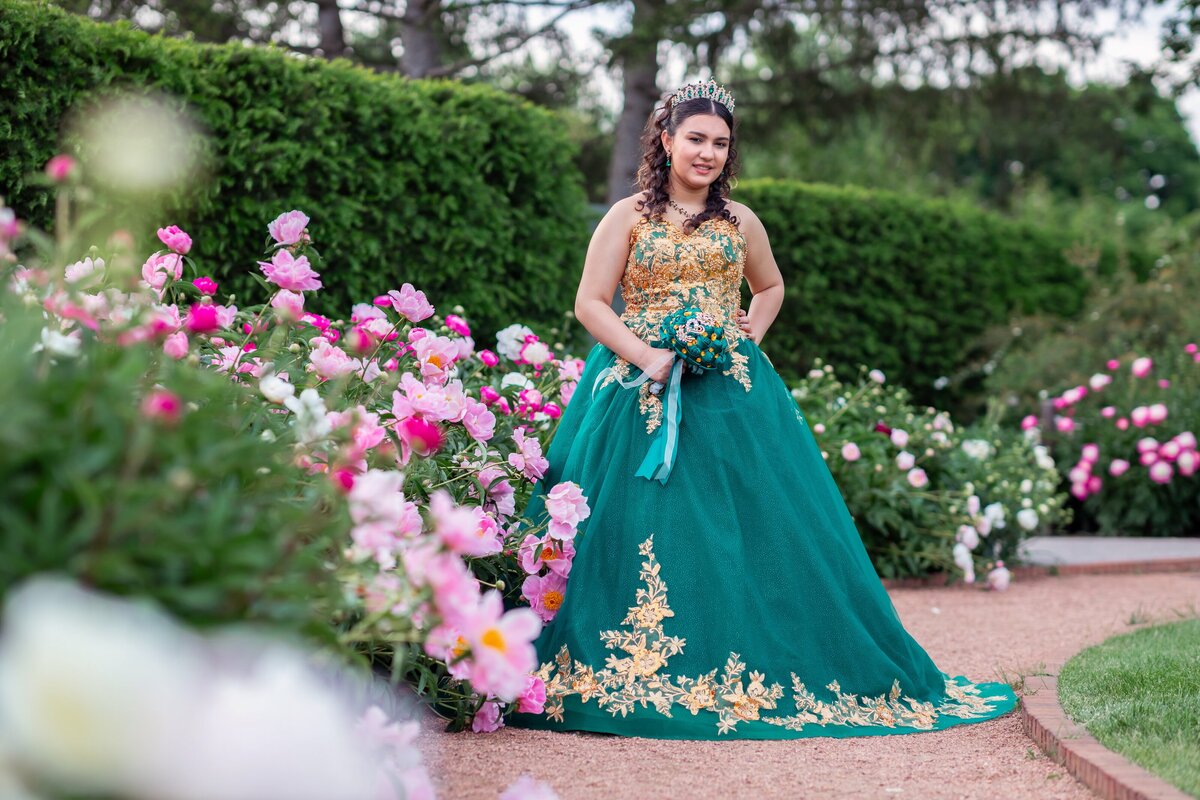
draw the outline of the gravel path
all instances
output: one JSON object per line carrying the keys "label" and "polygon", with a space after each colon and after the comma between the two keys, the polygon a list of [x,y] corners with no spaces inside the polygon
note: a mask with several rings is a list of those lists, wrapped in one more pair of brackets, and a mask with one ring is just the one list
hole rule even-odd
{"label": "gravel path", "polygon": [[[507,728],[492,734],[447,734],[428,724],[419,741],[442,800],[493,799],[524,771],[550,784],[563,800],[634,798],[1048,798],[1090,798],[1090,792],[1045,756],[1023,735],[1016,711],[1000,719],[937,732],[853,739],[814,739],[790,741],[668,741],[578,733],[558,733]],[[1200,614],[1200,572],[1175,574],[1042,577],[1015,582],[1005,594],[955,588],[892,590],[892,596],[906,626],[944,671],[978,680],[1011,680],[1063,662],[1084,647],[1144,624]]]}

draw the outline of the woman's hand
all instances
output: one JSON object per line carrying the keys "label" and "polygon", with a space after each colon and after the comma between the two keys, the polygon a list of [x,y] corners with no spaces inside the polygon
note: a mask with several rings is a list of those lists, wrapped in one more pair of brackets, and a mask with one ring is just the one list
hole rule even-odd
{"label": "woman's hand", "polygon": [[666,384],[669,378],[675,354],[672,350],[664,348],[657,348],[647,345],[641,359],[636,365],[645,373],[650,374],[650,380],[655,381],[661,384]]}
{"label": "woman's hand", "polygon": [[743,309],[739,308],[736,313],[736,317],[739,328],[745,335],[757,343],[759,342],[759,338],[754,334],[748,313]]}

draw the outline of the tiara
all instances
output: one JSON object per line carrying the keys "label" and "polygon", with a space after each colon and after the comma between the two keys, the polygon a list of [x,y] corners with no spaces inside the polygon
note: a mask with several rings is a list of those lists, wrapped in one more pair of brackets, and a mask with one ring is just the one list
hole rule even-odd
{"label": "tiara", "polygon": [[731,93],[710,78],[706,81],[688,84],[676,90],[672,96],[672,105],[685,101],[700,98],[710,99],[725,106],[731,113],[734,108],[735,102]]}

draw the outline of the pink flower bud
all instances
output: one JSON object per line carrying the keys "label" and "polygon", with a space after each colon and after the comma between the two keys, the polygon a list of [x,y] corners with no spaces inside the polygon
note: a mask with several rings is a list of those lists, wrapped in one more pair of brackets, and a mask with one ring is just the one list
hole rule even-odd
{"label": "pink flower bud", "polygon": [[183,255],[187,254],[190,250],[192,246],[192,241],[189,235],[181,230],[178,226],[173,225],[166,228],[160,228],[157,232],[158,237],[161,242],[174,252]]}
{"label": "pink flower bud", "polygon": [[1118,477],[1126,472],[1129,468],[1130,464],[1127,460],[1121,459],[1114,459],[1109,466],[1109,473],[1114,477]]}
{"label": "pink flower bud", "polygon": [[485,405],[490,405],[501,399],[500,394],[490,386],[483,386],[480,390],[480,398]]}
{"label": "pink flower bud", "polygon": [[1149,409],[1144,406],[1140,406],[1133,409],[1130,415],[1133,425],[1140,428],[1146,426],[1150,419]]}
{"label": "pink flower bud", "polygon": [[1153,437],[1145,437],[1136,442],[1136,448],[1139,453],[1158,450],[1159,442]]}
{"label": "pink flower bud", "polygon": [[373,299],[374,306],[389,307],[393,304],[389,295],[380,295]]}
{"label": "pink flower bud", "polygon": [[51,158],[46,165],[45,170],[46,174],[53,181],[57,183],[62,183],[69,179],[75,171],[77,166],[77,162],[72,156],[65,154],[58,154]]}
{"label": "pink flower bud", "polygon": [[1143,466],[1150,466],[1156,463],[1160,460],[1156,451],[1147,451],[1140,454],[1139,461]]}
{"label": "pink flower bud", "polygon": [[462,336],[470,336],[470,328],[463,318],[453,314],[448,314],[445,319],[447,327],[452,331]]}
{"label": "pink flower bud", "polygon": [[561,417],[562,411],[558,404],[552,402],[548,402],[542,407],[542,411],[548,415],[551,419],[557,419]]}
{"label": "pink flower bud", "polygon": [[1196,354],[1200,349],[1195,343],[1190,343],[1185,346],[1185,351],[1190,354]]}
{"label": "pink flower bud", "polygon": [[1164,389],[1169,388],[1170,384],[1170,379],[1160,379],[1158,382],[1159,387]]}
{"label": "pink flower bud", "polygon": [[1128,429],[1129,425],[1129,421],[1126,417],[1122,417],[1115,421],[1115,425],[1118,429],[1123,431]]}
{"label": "pink flower bud", "polygon": [[1116,412],[1115,407],[1111,406],[1107,406],[1101,409],[1101,416],[1105,418],[1111,418],[1115,416]]}
{"label": "pink flower bud", "polygon": [[907,477],[908,482],[915,488],[921,489],[928,484],[928,478],[924,469],[918,467],[913,469],[908,472]]}
{"label": "pink flower bud", "polygon": [[1149,374],[1153,366],[1153,362],[1151,358],[1147,357],[1141,357],[1133,361],[1131,369],[1133,375],[1138,378],[1142,378]]}
{"label": "pink flower bud", "polygon": [[355,480],[355,474],[347,468],[342,468],[331,471],[330,478],[335,487],[347,494],[352,490]]}
{"label": "pink flower bud", "polygon": [[1194,450],[1186,450],[1181,452],[1177,460],[1176,465],[1181,476],[1189,477],[1196,473],[1198,465],[1200,467],[1200,458]]}
{"label": "pink flower bud", "polygon": [[1034,415],[1031,414],[1024,417],[1021,421],[1020,426],[1023,431],[1038,427],[1038,418]]}
{"label": "pink flower bud", "polygon": [[847,461],[852,462],[857,461],[861,456],[861,452],[858,446],[852,442],[848,442],[843,445],[841,452],[842,457]]}
{"label": "pink flower bud", "polygon": [[1073,483],[1071,487],[1070,493],[1079,500],[1085,500],[1088,496],[1086,485],[1082,483]]}
{"label": "pink flower bud", "polygon": [[182,415],[183,403],[179,396],[165,389],[154,389],[143,400],[141,407],[142,413],[148,418],[166,425],[172,426],[178,422]]}
{"label": "pink flower bud", "polygon": [[1088,462],[1095,462],[1099,456],[1099,446],[1093,443],[1089,443],[1084,445],[1081,452],[1081,457]]}
{"label": "pink flower bud", "polygon": [[493,351],[484,349],[486,350],[479,350],[477,354],[482,362],[489,367],[494,367],[499,364],[499,358]]}
{"label": "pink flower bud", "polygon": [[1096,494],[1101,490],[1103,482],[1099,476],[1093,475],[1088,478],[1086,485],[1086,489],[1089,494]]}
{"label": "pink flower bud", "polygon": [[1188,450],[1195,450],[1197,447],[1197,440],[1194,434],[1190,431],[1186,431],[1176,435],[1173,439],[1180,445],[1181,449]]}
{"label": "pink flower bud", "polygon": [[1055,423],[1056,429],[1060,432],[1067,433],[1073,431],[1075,427],[1075,423],[1070,417],[1060,416],[1055,416]]}
{"label": "pink flower bud", "polygon": [[1107,361],[1106,365],[1109,370],[1115,370],[1120,367],[1120,363],[1118,359],[1111,359]]}
{"label": "pink flower bud", "polygon": [[193,285],[200,291],[202,295],[211,296],[215,295],[218,289],[218,285],[216,281],[210,277],[205,276],[193,280]]}
{"label": "pink flower bud", "polygon": [[402,442],[409,447],[418,455],[426,457],[436,453],[442,446],[444,439],[442,432],[437,425],[417,417],[410,417],[399,423],[398,430]]}
{"label": "pink flower bud", "polygon": [[1157,403],[1150,406],[1148,410],[1148,417],[1149,423],[1155,425],[1160,424],[1168,418],[1168,409],[1166,405],[1161,403]]}

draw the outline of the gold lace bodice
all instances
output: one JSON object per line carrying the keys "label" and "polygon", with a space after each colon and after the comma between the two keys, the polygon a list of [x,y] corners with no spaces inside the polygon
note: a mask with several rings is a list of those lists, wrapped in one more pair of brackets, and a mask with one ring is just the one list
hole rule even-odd
{"label": "gold lace bodice", "polygon": [[[653,342],[659,338],[658,328],[664,316],[680,308],[695,306],[714,316],[724,328],[732,363],[722,374],[736,379],[748,393],[752,388],[747,365],[748,357],[739,347],[747,338],[737,323],[736,313],[740,305],[740,292],[746,256],[746,241],[735,224],[720,218],[706,220],[689,234],[667,220],[647,220],[642,218],[631,231],[628,260],[620,285],[626,308],[620,316],[625,325],[644,341]],[[647,432],[653,432],[662,422],[662,401],[660,396],[651,392],[649,382],[639,386],[639,409],[646,418]],[[630,363],[618,356],[611,375],[601,384],[600,389],[617,379],[629,378]]]}

